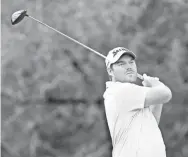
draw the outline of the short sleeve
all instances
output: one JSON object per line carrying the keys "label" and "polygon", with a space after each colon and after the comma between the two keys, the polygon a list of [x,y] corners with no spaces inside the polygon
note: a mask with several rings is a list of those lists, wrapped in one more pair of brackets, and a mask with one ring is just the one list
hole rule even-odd
{"label": "short sleeve", "polygon": [[119,110],[126,111],[130,111],[138,109],[140,109],[144,108],[145,101],[146,95],[148,91],[151,88],[135,85],[136,84],[127,83],[118,88],[114,94],[114,99],[116,99],[116,106]]}

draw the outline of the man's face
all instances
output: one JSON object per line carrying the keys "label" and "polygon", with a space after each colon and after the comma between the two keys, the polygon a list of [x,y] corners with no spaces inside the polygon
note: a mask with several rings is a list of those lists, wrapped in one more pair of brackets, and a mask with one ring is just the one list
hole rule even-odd
{"label": "man's face", "polygon": [[112,76],[112,80],[114,81],[125,82],[135,82],[137,78],[137,67],[135,61],[131,56],[127,55],[122,55],[119,60],[112,65],[111,64],[111,69],[109,74]]}

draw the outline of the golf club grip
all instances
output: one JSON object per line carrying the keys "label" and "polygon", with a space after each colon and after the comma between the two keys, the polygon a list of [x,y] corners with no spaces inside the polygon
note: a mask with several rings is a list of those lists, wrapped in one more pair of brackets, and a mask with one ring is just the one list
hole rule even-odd
{"label": "golf club grip", "polygon": [[144,80],[143,76],[141,74],[137,73],[137,77],[141,80]]}
{"label": "golf club grip", "polygon": [[[51,29],[67,38],[76,43],[91,51],[105,59],[107,59],[105,58],[107,57],[102,54],[87,46],[72,38],[65,34],[61,32],[46,24],[38,20],[31,16],[26,14],[26,17],[28,17],[41,24]],[[143,76],[139,74],[137,74],[137,77],[142,80],[143,80]]]}

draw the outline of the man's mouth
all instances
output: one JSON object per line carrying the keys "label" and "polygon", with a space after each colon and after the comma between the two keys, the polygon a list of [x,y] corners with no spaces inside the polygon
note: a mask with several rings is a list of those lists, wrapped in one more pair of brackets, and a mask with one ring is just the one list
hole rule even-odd
{"label": "man's mouth", "polygon": [[134,71],[127,71],[126,74],[134,74]]}

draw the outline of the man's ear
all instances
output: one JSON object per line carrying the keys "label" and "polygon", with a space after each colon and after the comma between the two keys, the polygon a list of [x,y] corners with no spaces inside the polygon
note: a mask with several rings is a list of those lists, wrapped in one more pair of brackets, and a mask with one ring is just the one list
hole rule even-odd
{"label": "man's ear", "polygon": [[114,75],[113,74],[113,72],[112,68],[108,67],[110,68],[107,68],[107,71],[110,76]]}

